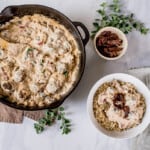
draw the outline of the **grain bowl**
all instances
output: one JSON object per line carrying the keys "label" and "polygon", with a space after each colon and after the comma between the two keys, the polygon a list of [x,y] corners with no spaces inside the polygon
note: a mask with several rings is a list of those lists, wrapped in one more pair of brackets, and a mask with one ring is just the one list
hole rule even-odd
{"label": "grain bowl", "polygon": [[142,132],[147,126],[149,124],[150,120],[148,116],[150,115],[150,106],[149,101],[150,97],[150,93],[148,89],[141,81],[134,77],[126,74],[116,73],[118,74],[112,74],[104,77],[97,82],[96,83],[91,90],[88,97],[87,108],[87,109],[90,119],[96,128],[103,133],[111,137],[123,139],[121,138],[130,138],[135,136]]}

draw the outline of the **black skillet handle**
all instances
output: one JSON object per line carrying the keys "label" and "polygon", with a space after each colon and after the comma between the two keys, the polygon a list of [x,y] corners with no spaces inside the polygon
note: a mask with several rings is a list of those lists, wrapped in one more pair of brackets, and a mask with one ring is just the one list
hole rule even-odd
{"label": "black skillet handle", "polygon": [[0,12],[0,24],[2,24],[12,19],[13,18],[12,9],[15,7],[11,6],[9,6],[5,8]]}
{"label": "black skillet handle", "polygon": [[11,17],[14,16],[14,12],[17,10],[17,6],[13,5],[12,6],[8,6],[2,10],[0,14],[3,16],[7,16]]}
{"label": "black skillet handle", "polygon": [[[83,42],[84,46],[88,43],[90,36],[89,32],[85,25],[80,22],[73,22],[74,25],[77,29],[80,35]],[[78,29],[79,26],[83,31],[85,35],[84,39],[81,35],[80,31]]]}
{"label": "black skillet handle", "polygon": [[0,14],[0,24],[2,24],[12,19],[12,16],[5,16]]}

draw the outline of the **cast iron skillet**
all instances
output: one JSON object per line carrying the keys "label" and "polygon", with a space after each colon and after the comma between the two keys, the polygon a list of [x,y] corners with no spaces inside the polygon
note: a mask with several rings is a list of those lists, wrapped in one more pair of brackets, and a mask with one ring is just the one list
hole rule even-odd
{"label": "cast iron skillet", "polygon": [[[80,68],[79,73],[76,79],[76,81],[71,90],[63,97],[58,101],[51,104],[47,106],[40,107],[36,106],[32,107],[26,107],[22,105],[17,105],[16,103],[12,103],[7,100],[7,97],[4,97],[0,99],[0,102],[14,108],[22,110],[39,110],[51,108],[55,108],[61,105],[64,101],[72,92],[76,87],[80,80],[83,74],[84,69],[85,65],[85,58],[86,60],[85,51],[85,46],[87,43],[89,39],[89,33],[87,29],[82,23],[78,22],[73,22],[64,15],[58,11],[52,8],[40,5],[18,5],[20,6],[14,5],[16,6],[9,6],[3,9],[1,13],[0,14],[0,24],[2,24],[8,21],[14,17],[14,16],[18,16],[20,17],[26,15],[32,15],[36,13],[41,14],[42,14],[56,20],[57,21],[61,24],[65,26],[70,32],[74,37],[78,45],[80,52],[81,50],[81,55]],[[84,32],[85,36],[83,39],[78,29],[79,26]]]}

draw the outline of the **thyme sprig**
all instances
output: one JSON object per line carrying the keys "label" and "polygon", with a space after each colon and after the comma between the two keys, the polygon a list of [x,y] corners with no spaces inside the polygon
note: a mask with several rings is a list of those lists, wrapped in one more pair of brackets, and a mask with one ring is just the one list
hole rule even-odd
{"label": "thyme sprig", "polygon": [[57,122],[55,121],[59,121],[61,122],[60,129],[62,130],[62,134],[69,134],[67,133],[71,132],[71,127],[70,129],[71,125],[70,120],[65,117],[65,115],[64,108],[62,107],[58,107],[60,108],[53,109],[49,109],[45,112],[45,116],[38,121],[38,123],[35,123],[34,126],[35,129],[38,134],[43,132],[46,126],[50,126],[54,124],[55,123]]}
{"label": "thyme sprig", "polygon": [[112,26],[118,28],[124,32],[126,35],[134,29],[141,32],[141,34],[147,34],[149,30],[149,28],[146,28],[144,24],[144,23],[141,22],[136,20],[133,13],[128,14],[124,14],[122,10],[122,6],[123,7],[120,2],[120,0],[113,0],[112,4],[109,5],[108,3],[104,2],[100,5],[100,9],[98,10],[97,11],[100,16],[99,18],[95,19],[95,22],[94,20],[93,25],[95,29],[90,33],[92,33],[92,37],[93,39],[95,35],[98,31],[100,29],[107,26]]}

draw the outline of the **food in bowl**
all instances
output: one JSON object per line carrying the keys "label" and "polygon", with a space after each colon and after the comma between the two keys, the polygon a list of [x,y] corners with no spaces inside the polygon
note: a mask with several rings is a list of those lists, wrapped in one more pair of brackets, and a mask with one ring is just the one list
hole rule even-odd
{"label": "food in bowl", "polygon": [[120,55],[123,48],[122,45],[123,40],[119,38],[117,34],[110,31],[104,31],[97,37],[96,42],[96,46],[100,53],[106,57],[116,57]]}
{"label": "food in bowl", "polygon": [[94,46],[97,53],[101,58],[108,60],[116,60],[122,57],[125,53],[127,49],[128,44],[127,39],[125,35],[122,31],[117,28],[113,27],[105,27],[101,29],[96,33],[96,34],[94,38]]}
{"label": "food in bowl", "polygon": [[129,129],[134,127],[141,123],[143,117],[146,109],[145,99],[143,96],[136,88],[132,83],[114,79],[112,81],[103,83],[97,90],[94,96],[93,105],[93,109],[94,115],[98,123],[107,130],[112,131],[121,131]]}
{"label": "food in bowl", "polygon": [[73,36],[67,29],[67,28],[60,24],[55,20],[40,14],[35,14],[33,15],[28,15],[21,17],[16,17],[3,25],[0,26],[0,93],[3,98],[3,96],[8,97],[9,101],[26,106],[37,106],[41,107],[52,103],[58,100],[69,92],[76,80],[76,78],[79,72],[80,59],[81,55],[76,42]]}

